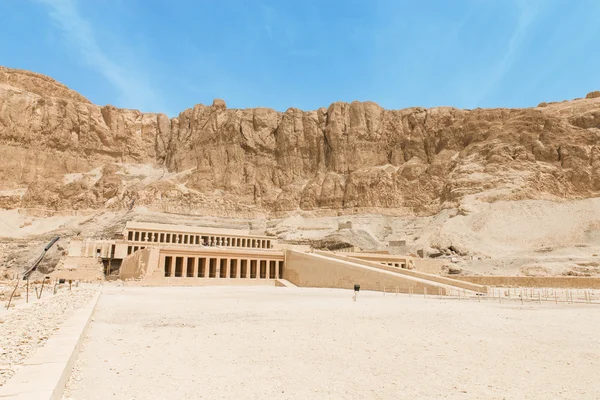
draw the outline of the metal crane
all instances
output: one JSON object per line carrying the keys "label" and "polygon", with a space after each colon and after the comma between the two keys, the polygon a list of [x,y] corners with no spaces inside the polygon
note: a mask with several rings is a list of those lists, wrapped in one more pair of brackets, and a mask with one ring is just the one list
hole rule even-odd
{"label": "metal crane", "polygon": [[[27,281],[27,291],[29,287],[29,278],[31,274],[35,271],[47,252],[60,238],[59,236],[56,236],[46,245],[42,253],[34,262],[31,267],[30,267],[23,273],[23,277],[22,279]],[[9,308],[13,297],[17,289],[19,284],[19,280],[17,278],[17,282],[13,291],[10,297],[7,305],[7,309]],[[42,288],[43,291],[43,285]],[[27,295],[28,298],[28,292]]]}

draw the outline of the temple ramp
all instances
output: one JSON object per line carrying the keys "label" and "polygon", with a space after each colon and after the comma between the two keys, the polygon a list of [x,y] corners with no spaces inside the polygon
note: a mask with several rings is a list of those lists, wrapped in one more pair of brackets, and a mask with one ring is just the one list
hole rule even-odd
{"label": "temple ramp", "polygon": [[375,268],[406,276],[422,279],[426,281],[430,281],[450,286],[456,289],[466,290],[481,293],[487,293],[488,286],[472,283],[433,274],[412,270],[404,269],[383,264],[373,261],[369,261],[335,253],[323,251],[315,251],[316,254],[330,258],[352,262],[366,266]]}
{"label": "temple ramp", "polygon": [[364,265],[353,260],[345,260],[313,253],[305,253],[290,250],[286,252],[286,260],[283,278],[300,287],[336,288],[353,289],[355,284],[360,284],[361,290],[382,291],[396,291],[402,293],[426,293],[434,295],[443,294],[449,294],[455,286],[401,274],[372,266]]}
{"label": "temple ramp", "polygon": [[276,279],[275,282],[275,286],[280,287],[298,287],[285,279]]}

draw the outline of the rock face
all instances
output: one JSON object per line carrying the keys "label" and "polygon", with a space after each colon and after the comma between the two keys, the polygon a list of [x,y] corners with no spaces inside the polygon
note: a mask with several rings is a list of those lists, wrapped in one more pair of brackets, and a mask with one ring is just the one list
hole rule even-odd
{"label": "rock face", "polygon": [[363,210],[433,214],[444,208],[457,207],[464,195],[479,194],[491,202],[497,199],[530,199],[592,197],[600,191],[600,98],[594,97],[524,109],[488,109],[462,110],[448,107],[386,110],[371,102],[335,103],[315,111],[256,109],[228,109],[223,100],[215,100],[211,106],[196,105],[175,117],[96,105],[52,79],[31,72],[0,68],[0,208],[40,208],[53,210],[120,209],[142,206],[152,210],[195,214],[250,215],[297,210],[313,211],[332,210],[351,213]]}
{"label": "rock face", "polygon": [[600,91],[595,91],[588,93],[586,96],[587,99],[596,98],[600,97]]}

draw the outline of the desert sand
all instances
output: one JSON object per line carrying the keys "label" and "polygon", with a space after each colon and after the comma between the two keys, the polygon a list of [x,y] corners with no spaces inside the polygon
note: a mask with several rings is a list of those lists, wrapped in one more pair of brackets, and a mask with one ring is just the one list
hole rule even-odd
{"label": "desert sand", "polygon": [[64,399],[417,399],[596,399],[600,397],[600,340],[597,334],[600,318],[597,306],[506,303],[463,301],[361,292],[357,302],[352,302],[350,290],[256,287],[155,288],[106,285],[65,394]]}

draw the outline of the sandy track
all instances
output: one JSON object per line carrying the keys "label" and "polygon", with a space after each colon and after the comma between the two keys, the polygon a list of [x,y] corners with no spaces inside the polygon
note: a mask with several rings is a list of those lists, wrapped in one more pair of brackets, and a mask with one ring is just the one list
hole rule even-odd
{"label": "sandy track", "polygon": [[402,399],[600,399],[600,339],[596,331],[600,325],[600,308],[587,305],[501,304],[429,299],[361,292],[357,303],[352,303],[350,292],[341,290],[286,288],[160,288],[106,287],[65,395],[73,399]]}

